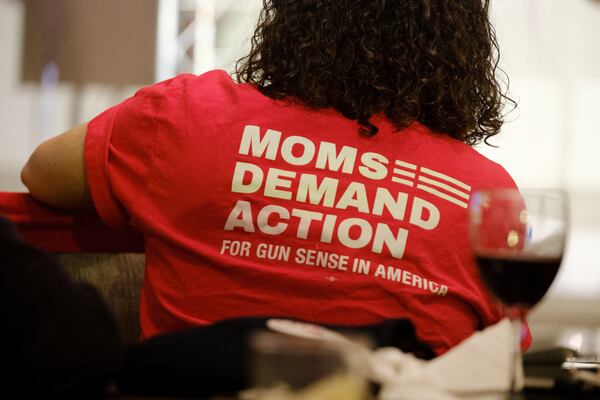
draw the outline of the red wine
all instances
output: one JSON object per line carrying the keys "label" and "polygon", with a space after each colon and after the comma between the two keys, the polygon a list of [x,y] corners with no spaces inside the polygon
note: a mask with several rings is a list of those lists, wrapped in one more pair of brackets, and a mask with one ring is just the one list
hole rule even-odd
{"label": "red wine", "polygon": [[516,306],[530,308],[540,301],[552,283],[558,271],[562,258],[533,259],[521,258],[498,258],[485,255],[478,255],[477,262],[482,278],[489,290],[507,306]]}

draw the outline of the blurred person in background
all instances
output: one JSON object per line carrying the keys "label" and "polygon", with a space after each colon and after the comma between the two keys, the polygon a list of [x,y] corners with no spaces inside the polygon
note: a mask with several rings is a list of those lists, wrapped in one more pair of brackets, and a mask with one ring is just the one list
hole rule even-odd
{"label": "blurred person in background", "polygon": [[414,324],[418,338],[440,354],[503,316],[501,307],[489,297],[479,281],[468,242],[467,207],[472,191],[516,186],[506,171],[471,147],[499,133],[503,122],[502,107],[511,101],[497,82],[498,46],[488,15],[488,0],[287,0],[266,0],[249,55],[238,63],[235,81],[222,70],[199,75],[181,75],[145,88],[92,120],[39,145],[23,169],[21,178],[34,197],[51,205],[65,208],[94,207],[107,225],[116,228],[131,225],[145,235],[146,268],[141,301],[141,324],[143,338],[240,317],[271,316],[293,318],[323,324],[359,326],[406,318]]}

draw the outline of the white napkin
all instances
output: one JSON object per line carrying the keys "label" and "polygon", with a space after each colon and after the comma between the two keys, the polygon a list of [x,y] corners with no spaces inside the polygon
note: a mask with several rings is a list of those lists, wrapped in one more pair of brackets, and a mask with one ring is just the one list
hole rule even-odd
{"label": "white napkin", "polygon": [[[379,399],[439,399],[500,398],[510,389],[513,367],[514,342],[512,326],[509,320],[505,319],[495,325],[475,334],[444,354],[429,362],[408,358],[397,349],[382,348],[375,351],[374,356],[378,364],[389,366],[393,365],[399,372],[393,377],[386,377],[381,382],[383,386]],[[517,387],[522,387],[523,383],[522,367],[518,369]]]}
{"label": "white napkin", "polygon": [[[349,363],[353,370],[364,377],[381,385],[379,400],[412,400],[501,399],[510,388],[513,368],[514,340],[512,326],[507,318],[497,324],[475,334],[444,354],[430,361],[420,360],[395,348],[382,348],[372,351],[362,345],[351,341],[342,335],[319,326],[284,320],[268,320],[267,327],[286,334],[327,341],[338,346],[350,356]],[[518,369],[517,387],[522,387],[523,382],[522,368]]]}

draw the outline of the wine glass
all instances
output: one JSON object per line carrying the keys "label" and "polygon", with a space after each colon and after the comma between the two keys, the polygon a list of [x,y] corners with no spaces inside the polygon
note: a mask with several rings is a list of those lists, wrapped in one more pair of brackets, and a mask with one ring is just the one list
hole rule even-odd
{"label": "wine glass", "polygon": [[521,323],[531,308],[541,300],[551,285],[558,271],[564,252],[568,223],[566,195],[564,191],[551,189],[535,190],[498,189],[494,190],[480,191],[473,193],[470,204],[470,240],[482,279],[489,291],[505,305],[509,317],[513,323],[515,334],[515,348],[511,389],[512,397],[518,397],[516,376],[522,371],[521,358]]}

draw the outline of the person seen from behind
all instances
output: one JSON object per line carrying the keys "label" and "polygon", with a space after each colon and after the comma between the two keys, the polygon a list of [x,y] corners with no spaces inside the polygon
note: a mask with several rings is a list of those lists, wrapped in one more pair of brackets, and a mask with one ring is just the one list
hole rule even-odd
{"label": "person seen from behind", "polygon": [[497,322],[504,314],[480,283],[468,244],[467,206],[475,190],[516,187],[505,168],[485,158],[472,147],[498,134],[503,124],[503,106],[513,104],[499,83],[498,46],[489,17],[489,0],[265,0],[249,54],[236,65],[235,79],[219,69],[198,76],[186,74],[141,89],[135,95],[80,126],[39,145],[24,168],[21,176],[34,198],[60,208],[95,207],[103,221],[114,229],[130,225],[144,234],[146,246],[146,269],[141,298],[141,324],[143,338],[240,317],[273,316],[351,327],[404,318],[413,322],[418,337],[440,355],[478,330]]}

